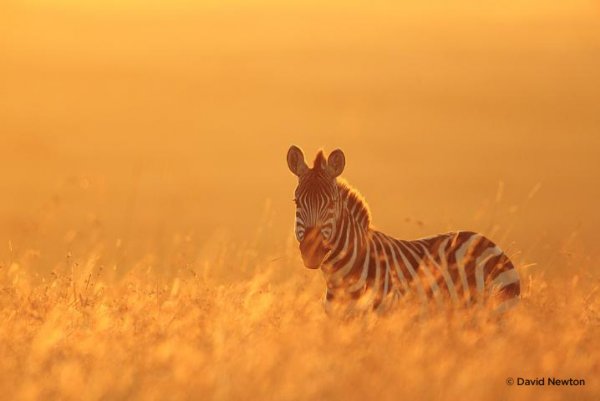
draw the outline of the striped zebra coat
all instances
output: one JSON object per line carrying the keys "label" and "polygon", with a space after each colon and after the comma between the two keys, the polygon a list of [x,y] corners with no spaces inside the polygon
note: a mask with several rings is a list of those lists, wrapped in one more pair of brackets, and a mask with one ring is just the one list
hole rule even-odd
{"label": "striped zebra coat", "polygon": [[288,167],[300,179],[295,192],[296,214],[295,231],[303,261],[307,268],[322,270],[327,286],[324,302],[327,311],[340,307],[353,310],[373,310],[383,312],[391,309],[402,298],[413,297],[426,309],[490,304],[495,311],[502,312],[518,302],[520,294],[520,281],[518,273],[505,253],[489,239],[477,233],[464,231],[447,233],[410,241],[399,240],[374,229],[371,224],[371,216],[366,202],[360,195],[339,177],[345,167],[345,156],[341,150],[334,150],[326,160],[324,153],[318,152],[312,168],[307,167],[302,150],[292,145],[287,154]]}

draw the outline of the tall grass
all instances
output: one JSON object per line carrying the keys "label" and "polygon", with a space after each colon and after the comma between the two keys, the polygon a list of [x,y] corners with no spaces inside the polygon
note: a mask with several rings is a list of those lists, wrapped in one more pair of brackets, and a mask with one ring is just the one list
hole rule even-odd
{"label": "tall grass", "polygon": [[[121,268],[127,271],[120,277],[102,263],[101,247],[90,243],[88,253],[82,251],[79,258],[71,256],[49,274],[35,274],[28,264],[27,254],[16,255],[0,268],[0,386],[4,399],[41,400],[330,400],[399,399],[474,400],[597,400],[600,394],[600,299],[598,278],[573,274],[548,277],[533,269],[521,269],[523,284],[523,302],[501,321],[448,319],[443,316],[432,316],[424,320],[414,319],[409,305],[386,317],[369,316],[346,321],[327,317],[320,304],[324,289],[321,273],[303,269],[291,238],[274,256],[257,243],[237,245],[222,238],[194,263],[182,264],[186,241],[177,242],[164,262],[174,268],[168,276],[154,270],[151,256]],[[528,387],[505,384],[508,377],[545,377],[584,378],[585,387]]]}

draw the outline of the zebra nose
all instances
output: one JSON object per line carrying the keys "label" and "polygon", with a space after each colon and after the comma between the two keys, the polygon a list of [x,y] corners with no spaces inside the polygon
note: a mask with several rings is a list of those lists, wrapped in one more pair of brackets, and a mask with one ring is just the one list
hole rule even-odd
{"label": "zebra nose", "polygon": [[311,268],[318,268],[324,258],[327,251],[324,242],[324,238],[319,227],[311,227],[306,230],[303,239],[300,244],[300,249],[305,266]]}

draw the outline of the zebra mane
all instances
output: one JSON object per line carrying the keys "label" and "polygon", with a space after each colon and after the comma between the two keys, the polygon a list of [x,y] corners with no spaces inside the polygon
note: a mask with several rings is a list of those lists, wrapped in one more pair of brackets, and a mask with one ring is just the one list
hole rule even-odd
{"label": "zebra mane", "polygon": [[[356,216],[365,216],[362,219],[367,229],[371,226],[371,215],[370,210],[366,201],[362,194],[359,193],[359,191],[352,187],[345,179],[341,178],[337,178],[337,183],[341,198],[346,199],[346,201],[348,206],[353,209]],[[353,207],[354,204],[357,207]]]}
{"label": "zebra mane", "polygon": [[323,151],[324,150],[319,150],[314,160],[313,165],[313,170],[322,169],[325,165],[326,167],[327,163],[325,155]]}

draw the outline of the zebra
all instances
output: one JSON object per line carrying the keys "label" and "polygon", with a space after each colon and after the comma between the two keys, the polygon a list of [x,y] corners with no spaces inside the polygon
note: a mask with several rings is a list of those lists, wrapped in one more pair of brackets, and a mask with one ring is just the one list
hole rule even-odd
{"label": "zebra", "polygon": [[421,304],[424,312],[434,309],[491,305],[494,312],[504,312],[518,303],[520,298],[520,280],[518,272],[506,254],[495,244],[483,235],[469,231],[450,232],[410,241],[396,239],[374,228],[371,222],[371,214],[365,199],[340,176],[345,166],[345,154],[339,149],[333,150],[327,158],[321,149],[315,157],[312,169],[307,166],[302,149],[292,145],[287,154],[288,167],[298,178],[294,201],[296,206],[295,221],[295,234],[304,265],[309,269],[321,269],[327,286],[323,303],[328,314],[336,307],[381,313],[391,310],[402,299],[409,297]]}

